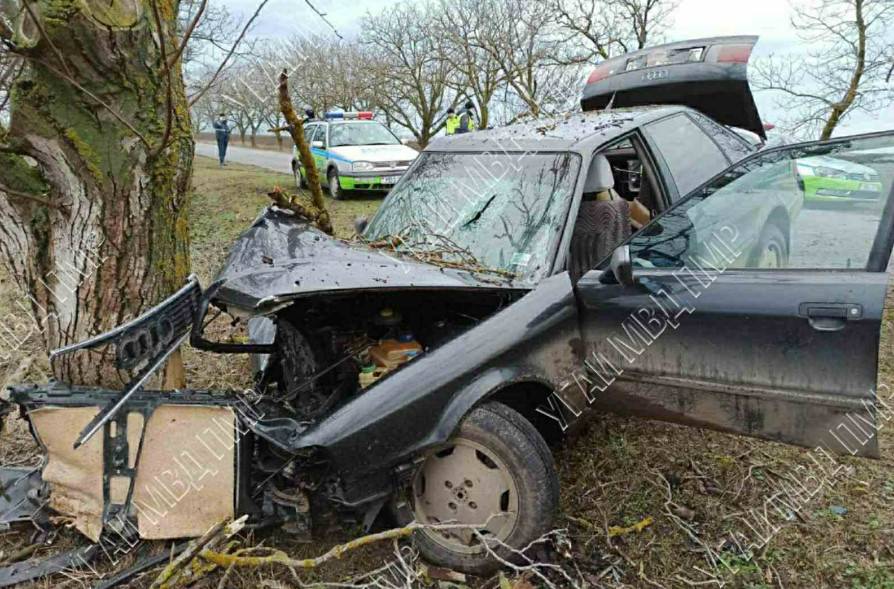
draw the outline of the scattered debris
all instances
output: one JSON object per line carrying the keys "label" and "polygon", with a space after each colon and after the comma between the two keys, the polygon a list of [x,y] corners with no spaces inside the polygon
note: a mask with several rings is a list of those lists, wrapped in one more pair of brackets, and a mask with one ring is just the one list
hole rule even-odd
{"label": "scattered debris", "polygon": [[625,527],[615,526],[608,527],[608,534],[609,538],[622,536],[632,532],[639,533],[643,531],[647,527],[651,526],[654,521],[651,516],[647,516],[638,522],[630,526]]}
{"label": "scattered debris", "polygon": [[420,568],[420,571],[423,577],[432,580],[447,581],[455,583],[466,583],[466,575],[450,569],[422,564]]}
{"label": "scattered debris", "polygon": [[695,519],[696,514],[694,510],[682,505],[674,505],[672,509],[675,515],[687,521],[691,521]]}

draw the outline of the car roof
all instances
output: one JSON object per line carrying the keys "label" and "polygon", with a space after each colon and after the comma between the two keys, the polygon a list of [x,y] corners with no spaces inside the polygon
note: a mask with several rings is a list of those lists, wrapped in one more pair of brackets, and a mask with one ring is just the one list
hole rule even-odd
{"label": "car roof", "polygon": [[649,106],[642,107],[574,113],[552,118],[543,118],[513,124],[506,126],[446,137],[438,137],[432,140],[425,151],[574,151],[587,154],[604,143],[652,121],[680,112],[688,112],[693,110],[682,106]]}

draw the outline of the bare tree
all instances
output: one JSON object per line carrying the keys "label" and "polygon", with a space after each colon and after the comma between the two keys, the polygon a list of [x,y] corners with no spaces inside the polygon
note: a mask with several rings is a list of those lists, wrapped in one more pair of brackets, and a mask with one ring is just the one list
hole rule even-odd
{"label": "bare tree", "polygon": [[472,97],[477,105],[479,118],[479,127],[486,128],[490,123],[490,103],[506,79],[498,61],[476,41],[476,36],[481,36],[481,31],[494,25],[491,15],[487,11],[488,4],[479,0],[442,0],[433,15],[433,20],[436,25],[434,33],[446,41],[445,52],[457,75],[450,76],[450,86],[457,95]]}
{"label": "bare tree", "polygon": [[612,0],[611,4],[621,23],[621,35],[619,35],[618,43],[623,52],[631,51],[644,48],[647,44],[652,43],[660,39],[671,23],[673,13],[679,4],[679,0]]}
{"label": "bare tree", "polygon": [[367,15],[364,21],[362,43],[376,55],[374,74],[370,79],[378,107],[384,111],[388,120],[412,133],[423,148],[444,125],[443,114],[447,107],[456,105],[458,98],[450,92],[450,79],[458,74],[450,60],[444,43],[433,31],[433,5],[420,5],[404,2],[376,16]]}
{"label": "bare tree", "polygon": [[808,4],[795,7],[792,21],[808,49],[803,53],[771,57],[757,63],[753,70],[753,83],[758,89],[775,91],[781,94],[780,105],[789,116],[782,124],[795,134],[818,136],[827,140],[846,117],[857,110],[870,112],[883,107],[890,97],[885,80],[888,71],[893,40],[890,33],[894,19],[894,0],[813,0]]}
{"label": "bare tree", "polygon": [[562,33],[557,25],[553,8],[546,3],[536,3],[523,0],[481,0],[486,6],[486,13],[490,15],[492,25],[475,31],[474,44],[486,52],[498,64],[505,83],[503,103],[507,105],[519,104],[509,117],[503,116],[504,122],[511,122],[522,117],[534,117],[566,110],[568,106],[576,104],[580,88],[580,68],[569,68],[566,53],[570,44],[568,35]]}
{"label": "bare tree", "polygon": [[[25,68],[15,82],[8,127],[0,130],[0,253],[21,289],[28,293],[31,309],[47,349],[85,339],[108,329],[157,302],[183,284],[189,270],[187,209],[194,149],[185,84],[182,75],[182,59],[188,40],[202,19],[198,9],[184,26],[179,18],[181,3],[156,0],[5,0],[0,11],[0,39],[7,51],[23,60]],[[74,384],[118,386],[122,378],[111,363],[89,354],[73,354],[53,364],[55,377]],[[180,358],[169,363],[164,384],[175,387],[184,383]],[[234,53],[244,30],[227,55]]]}
{"label": "bare tree", "polygon": [[570,35],[569,42],[586,41],[577,49],[569,52],[568,61],[572,63],[594,62],[610,58],[615,55],[642,48],[658,39],[669,26],[673,11],[678,4],[679,0],[547,0],[555,15],[558,26]]}
{"label": "bare tree", "polygon": [[289,40],[284,54],[288,55],[287,62],[302,73],[291,82],[291,93],[296,103],[309,105],[317,112],[321,113],[334,108],[349,110],[367,110],[373,106],[374,97],[371,89],[375,82],[371,75],[371,68],[375,67],[375,62],[366,49],[357,42],[317,35],[302,35]]}
{"label": "bare tree", "polygon": [[[209,0],[181,0],[179,5],[178,26],[181,35],[189,35],[190,42],[184,46],[182,59],[183,67],[188,71],[192,64],[210,56],[216,51],[227,51],[239,32],[241,24],[237,18],[233,17],[226,6],[209,2]],[[254,44],[250,42],[241,46],[240,55],[250,55]]]}

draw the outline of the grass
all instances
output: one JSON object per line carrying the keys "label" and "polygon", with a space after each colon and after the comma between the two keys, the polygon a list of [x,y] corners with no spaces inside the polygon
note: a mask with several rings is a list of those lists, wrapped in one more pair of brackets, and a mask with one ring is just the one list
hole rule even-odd
{"label": "grass", "polygon": [[[891,423],[881,431],[882,460],[842,458],[848,473],[812,499],[761,548],[750,553],[741,551],[731,539],[744,529],[742,515],[763,509],[765,500],[781,489],[787,475],[810,463],[807,450],[704,430],[605,415],[599,416],[555,451],[562,489],[558,526],[568,529],[574,561],[584,579],[599,587],[682,587],[707,578],[697,571],[708,569],[702,547],[680,526],[681,521],[723,560],[721,578],[728,588],[799,588],[894,589],[894,457],[891,453]],[[196,159],[191,218],[192,266],[205,285],[224,259],[231,243],[267,203],[266,193],[275,185],[292,186],[291,177],[235,164],[221,170],[211,159]],[[185,357],[191,387],[234,387],[246,384],[247,361],[186,350]],[[334,581],[381,566],[391,553],[388,545],[355,552],[306,579]],[[264,538],[265,545],[283,548],[296,557],[316,556],[356,531],[334,530],[323,533],[317,543],[301,546],[280,532]],[[31,461],[36,455],[21,421],[10,419],[0,447],[0,460]],[[373,213],[380,200],[372,197],[329,203],[338,235],[349,236],[355,216]],[[890,303],[884,318],[879,383],[894,384],[894,344],[891,337],[892,317]],[[231,586],[258,588],[263,580],[275,579],[289,587],[290,578],[280,570],[263,568],[233,572]],[[17,289],[6,276],[0,275],[0,313],[11,309]],[[27,531],[18,530],[0,537],[0,549],[7,554],[27,541]],[[609,526],[631,527],[649,516],[655,522],[639,531],[608,539]],[[41,555],[82,541],[75,533],[63,529],[53,548],[41,549]],[[41,378],[42,359],[24,376],[33,380]],[[74,581],[57,578],[36,586],[77,585]],[[21,353],[40,358],[44,351],[34,347]],[[666,511],[668,484],[674,505]],[[5,367],[9,374],[17,364],[14,359]],[[493,587],[491,580],[473,583]],[[147,586],[147,576],[134,586]]]}

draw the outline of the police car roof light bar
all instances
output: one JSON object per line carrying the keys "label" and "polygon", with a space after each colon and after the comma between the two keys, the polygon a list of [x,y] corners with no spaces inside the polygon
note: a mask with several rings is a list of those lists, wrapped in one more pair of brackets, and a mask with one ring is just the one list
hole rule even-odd
{"label": "police car roof light bar", "polygon": [[332,120],[336,119],[353,120],[373,120],[373,112],[369,111],[352,111],[350,112],[336,111],[325,112],[325,118]]}

